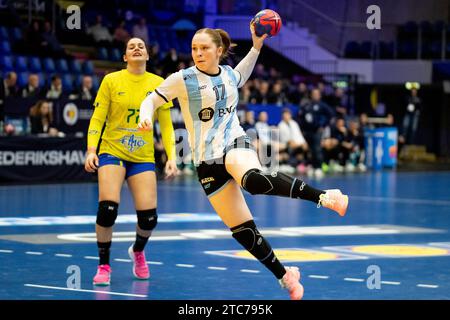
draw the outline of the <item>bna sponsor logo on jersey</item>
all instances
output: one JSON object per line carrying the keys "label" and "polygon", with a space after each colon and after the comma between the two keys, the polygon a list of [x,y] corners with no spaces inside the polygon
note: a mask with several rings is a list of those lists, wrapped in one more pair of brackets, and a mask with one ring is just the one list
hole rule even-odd
{"label": "bna sponsor logo on jersey", "polygon": [[214,115],[214,109],[210,107],[203,109],[198,113],[198,115],[200,120],[204,122],[206,122],[212,119]]}
{"label": "bna sponsor logo on jersey", "polygon": [[123,137],[120,139],[120,143],[125,146],[125,147],[129,152],[133,152],[139,149],[145,145],[146,143],[142,137],[131,134],[132,135],[127,135]]}

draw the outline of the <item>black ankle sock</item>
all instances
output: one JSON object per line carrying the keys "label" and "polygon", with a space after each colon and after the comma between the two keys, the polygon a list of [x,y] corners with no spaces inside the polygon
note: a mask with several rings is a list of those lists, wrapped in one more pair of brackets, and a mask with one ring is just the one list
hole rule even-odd
{"label": "black ankle sock", "polygon": [[110,249],[111,245],[112,241],[104,243],[100,242],[97,242],[99,257],[99,265],[110,264]]}
{"label": "black ankle sock", "polygon": [[136,234],[136,240],[133,246],[133,251],[136,252],[141,252],[144,250],[145,246],[148,241],[149,237],[143,237],[138,234]]}
{"label": "black ankle sock", "polygon": [[311,201],[315,203],[319,203],[320,195],[325,193],[326,192],[312,187],[307,184],[303,181],[295,178],[293,183],[292,194],[292,198],[299,198]]}
{"label": "black ankle sock", "polygon": [[262,263],[275,275],[277,279],[281,279],[284,275],[286,273],[285,269],[275,255],[270,245],[260,233],[259,233],[253,220],[251,220],[235,227],[231,228],[233,238],[234,238],[248,251]]}

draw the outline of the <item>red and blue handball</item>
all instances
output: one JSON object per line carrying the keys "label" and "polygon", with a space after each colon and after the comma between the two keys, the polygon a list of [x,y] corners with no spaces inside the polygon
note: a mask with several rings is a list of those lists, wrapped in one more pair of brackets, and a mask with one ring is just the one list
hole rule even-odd
{"label": "red and blue handball", "polygon": [[278,13],[270,9],[264,9],[257,13],[252,20],[252,23],[254,23],[256,35],[259,37],[266,34],[270,37],[274,36],[278,34],[280,30],[282,25],[282,21]]}

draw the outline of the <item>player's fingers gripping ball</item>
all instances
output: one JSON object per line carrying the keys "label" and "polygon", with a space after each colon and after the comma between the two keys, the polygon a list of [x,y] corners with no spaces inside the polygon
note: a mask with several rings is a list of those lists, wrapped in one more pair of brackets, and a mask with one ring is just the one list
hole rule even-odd
{"label": "player's fingers gripping ball", "polygon": [[251,22],[254,26],[255,30],[255,34],[259,37],[265,34],[267,34],[269,38],[278,34],[280,30],[282,25],[282,21],[278,13],[272,10],[268,9],[264,9],[255,15]]}

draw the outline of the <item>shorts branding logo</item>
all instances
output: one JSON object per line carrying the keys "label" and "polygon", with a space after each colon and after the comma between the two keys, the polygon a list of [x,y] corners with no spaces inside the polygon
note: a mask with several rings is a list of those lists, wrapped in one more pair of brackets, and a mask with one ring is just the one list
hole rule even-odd
{"label": "shorts branding logo", "polygon": [[212,177],[208,177],[203,179],[202,178],[201,183],[204,184],[210,182],[212,182],[216,180]]}

